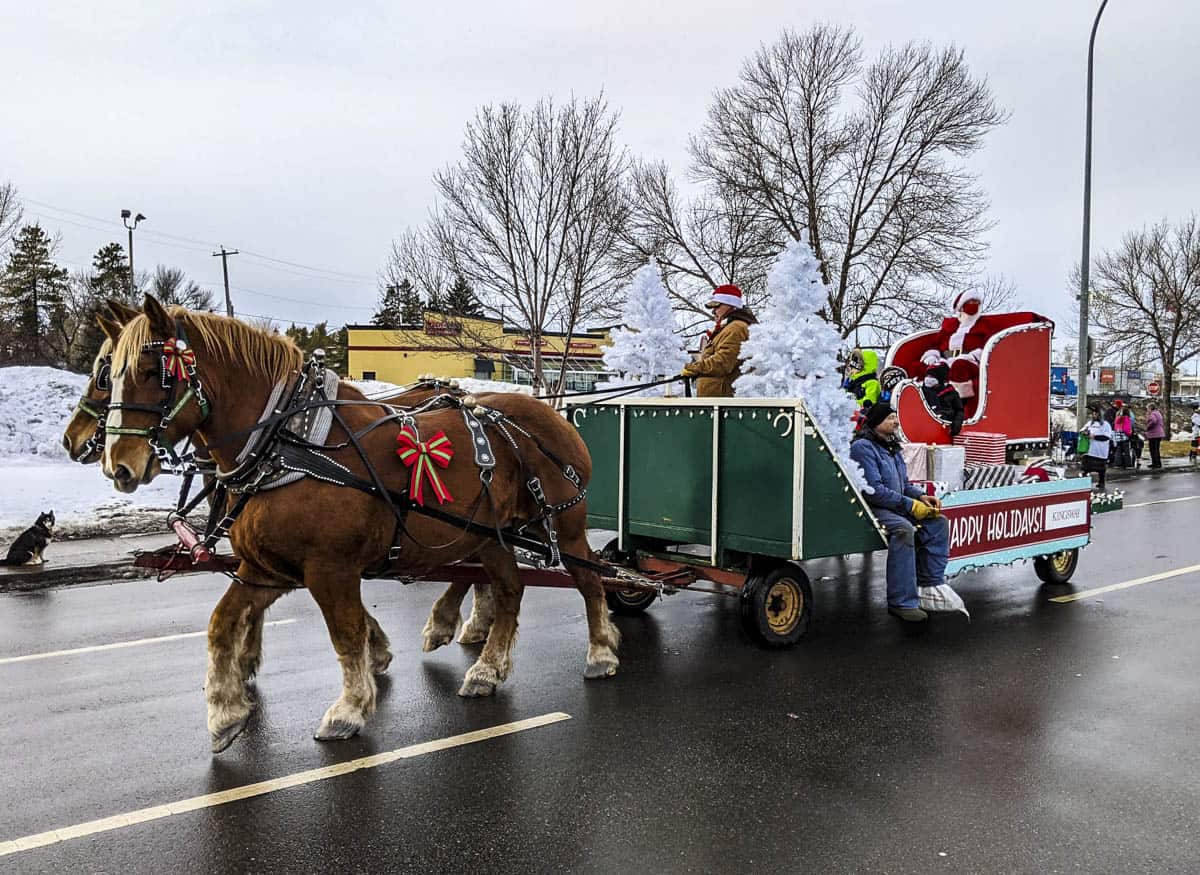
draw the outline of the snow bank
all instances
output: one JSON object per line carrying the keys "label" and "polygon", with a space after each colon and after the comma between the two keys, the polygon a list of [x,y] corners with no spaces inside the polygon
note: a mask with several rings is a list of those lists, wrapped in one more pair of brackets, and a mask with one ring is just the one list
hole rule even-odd
{"label": "snow bank", "polygon": [[89,377],[49,367],[18,366],[0,369],[0,479],[5,484],[0,509],[0,544],[7,545],[14,534],[31,525],[43,510],[53,510],[58,521],[58,537],[125,531],[144,531],[166,525],[160,511],[174,507],[179,485],[178,479],[164,475],[129,497],[116,492],[97,465],[84,466],[71,461],[61,445],[62,434]]}
{"label": "snow bank", "polygon": [[0,459],[33,456],[49,459],[69,460],[61,442],[64,429],[88,382],[89,377],[49,367],[18,366],[0,369]]}
{"label": "snow bank", "polygon": [[[467,392],[478,394],[489,392],[502,392],[526,394],[532,394],[531,386],[499,381],[492,381],[469,378],[457,378],[452,381]],[[400,392],[403,387],[384,381],[344,380],[342,381],[356,388],[370,399],[381,399]]]}

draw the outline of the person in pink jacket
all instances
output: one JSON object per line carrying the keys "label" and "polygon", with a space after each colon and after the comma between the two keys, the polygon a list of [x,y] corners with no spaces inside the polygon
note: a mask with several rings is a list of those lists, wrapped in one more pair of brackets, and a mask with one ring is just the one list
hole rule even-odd
{"label": "person in pink jacket", "polygon": [[1162,465],[1160,453],[1160,447],[1162,440],[1166,437],[1165,422],[1157,404],[1152,402],[1148,407],[1149,411],[1146,422],[1145,435],[1148,442],[1151,459],[1151,469],[1162,469]]}
{"label": "person in pink jacket", "polygon": [[1122,468],[1129,468],[1133,463],[1131,448],[1131,437],[1133,433],[1133,420],[1128,410],[1119,399],[1115,402],[1116,408],[1116,413],[1112,424],[1114,433],[1110,464],[1114,464]]}

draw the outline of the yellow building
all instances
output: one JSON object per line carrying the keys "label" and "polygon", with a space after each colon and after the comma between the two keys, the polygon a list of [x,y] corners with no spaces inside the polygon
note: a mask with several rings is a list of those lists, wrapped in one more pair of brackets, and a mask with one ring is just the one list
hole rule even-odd
{"label": "yellow building", "polygon": [[[531,385],[533,366],[530,339],[524,330],[504,325],[500,319],[452,316],[426,311],[423,324],[389,329],[374,325],[348,325],[347,377],[356,380],[379,380],[404,386],[427,374],[452,379],[467,377]],[[545,333],[540,340],[544,379],[553,386],[564,363],[567,373],[566,391],[586,391],[610,375],[602,363],[603,350],[610,342],[610,327],[575,333],[568,339],[561,333]]]}

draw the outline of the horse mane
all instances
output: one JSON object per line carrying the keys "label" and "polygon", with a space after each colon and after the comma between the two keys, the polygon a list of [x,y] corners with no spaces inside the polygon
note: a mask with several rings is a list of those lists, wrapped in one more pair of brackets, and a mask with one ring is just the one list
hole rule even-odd
{"label": "horse mane", "polygon": [[[303,365],[303,353],[290,339],[231,318],[213,313],[192,311],[176,306],[167,307],[169,314],[182,323],[193,338],[193,344],[200,341],[208,354],[221,362],[276,381],[283,379]],[[144,347],[155,340],[152,334],[149,317],[143,313],[133,318],[123,329],[113,354],[113,373],[120,374],[135,364]]]}
{"label": "horse mane", "polygon": [[111,355],[113,351],[113,347],[111,339],[106,336],[102,342],[99,350],[92,364],[91,377],[94,382],[98,377],[101,364],[105,357]]}

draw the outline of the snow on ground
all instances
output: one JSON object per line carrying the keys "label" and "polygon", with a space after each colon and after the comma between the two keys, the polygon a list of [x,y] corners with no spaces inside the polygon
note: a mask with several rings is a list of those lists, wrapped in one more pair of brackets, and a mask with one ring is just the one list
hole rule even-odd
{"label": "snow on ground", "polygon": [[[478,380],[471,378],[459,378],[451,381],[469,393],[504,392],[527,394],[532,394],[531,386],[499,381]],[[402,391],[402,387],[391,383],[382,381],[344,380],[344,382],[356,388],[369,398],[384,398]]]}
{"label": "snow on ground", "polygon": [[129,497],[116,492],[97,464],[84,466],[71,461],[61,445],[62,433],[89,378],[54,368],[18,366],[0,369],[0,482],[4,483],[0,507],[0,545],[7,545],[15,534],[32,524],[43,510],[54,510],[57,520],[59,537],[81,536],[90,533],[152,530],[166,525],[163,510],[174,507],[179,479],[165,475]]}

